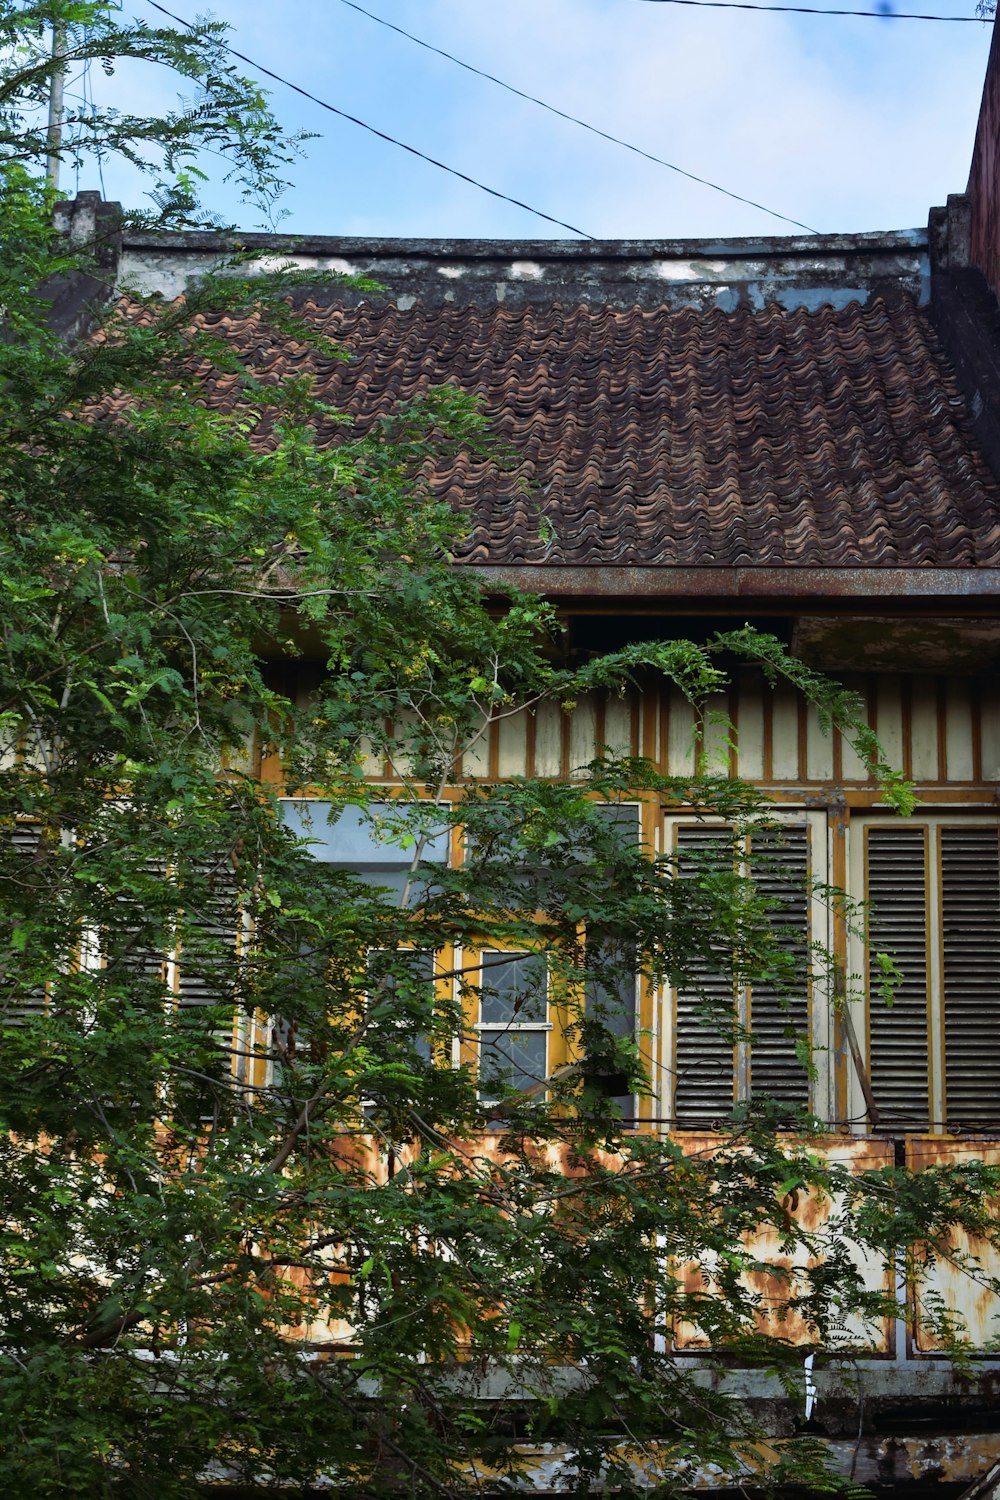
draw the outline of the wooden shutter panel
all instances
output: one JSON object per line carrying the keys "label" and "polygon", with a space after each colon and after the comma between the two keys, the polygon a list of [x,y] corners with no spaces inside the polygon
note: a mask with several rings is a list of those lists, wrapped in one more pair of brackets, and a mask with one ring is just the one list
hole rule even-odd
{"label": "wooden shutter panel", "polygon": [[[30,1018],[44,1016],[46,1005],[46,991],[43,985],[26,990],[15,990],[11,982],[0,983],[0,1015],[5,1026],[20,1026]],[[39,849],[41,830],[36,822],[18,822],[9,835],[9,846],[17,859],[34,859]]]}
{"label": "wooden shutter panel", "polygon": [[[734,1104],[735,1050],[733,1043],[699,1013],[705,999],[735,1010],[736,996],[730,960],[727,972],[726,953],[720,949],[718,967],[702,964],[696,974],[696,985],[676,992],[675,1027],[675,1067],[674,1112],[680,1125],[707,1123],[729,1113]],[[702,861],[717,861],[725,867],[732,867],[734,855],[731,829],[693,824],[677,828],[678,876],[683,881],[686,869],[693,872],[693,861],[685,862],[685,853],[695,853]]]}
{"label": "wooden shutter panel", "polygon": [[187,912],[189,939],[186,946],[182,943],[178,951],[177,1005],[182,1010],[229,1004],[228,1018],[215,1026],[212,1036],[228,1051],[232,1051],[235,1020],[234,965],[242,917],[237,902],[236,875],[227,862],[206,872],[210,887],[197,912]]}
{"label": "wooden shutter panel", "polygon": [[[870,1077],[875,1100],[884,1124],[925,1128],[928,1122],[929,1074],[927,859],[927,829],[921,826],[870,827],[867,831],[867,859],[868,941],[866,958],[869,1005]],[[879,974],[873,956],[880,951],[890,954],[903,974],[890,1009],[879,996]]]}
{"label": "wooden shutter panel", "polygon": [[749,1022],[752,1039],[750,1050],[750,1093],[804,1106],[809,1104],[809,1076],[796,1051],[796,1038],[809,1038],[810,875],[809,830],[805,825],[787,825],[752,837],[751,870],[757,889],[773,903],[773,921],[782,950],[793,960],[797,972],[792,989],[755,985],[750,995]]}
{"label": "wooden shutter panel", "polygon": [[995,1126],[1000,1118],[1000,876],[1000,851],[997,828],[982,825],[944,826],[940,832],[943,997],[945,1032],[945,1081],[946,1119],[949,1126],[979,1129]]}

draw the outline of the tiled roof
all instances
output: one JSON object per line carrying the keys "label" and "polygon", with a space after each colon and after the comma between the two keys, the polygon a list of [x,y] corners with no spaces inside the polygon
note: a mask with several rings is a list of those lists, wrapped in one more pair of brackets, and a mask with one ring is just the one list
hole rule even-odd
{"label": "tiled roof", "polygon": [[517,564],[949,568],[1000,567],[1000,486],[976,446],[967,408],[926,314],[907,296],[815,311],[628,310],[596,306],[411,306],[366,302],[354,307],[306,305],[306,314],[353,356],[346,362],[321,361],[300,347],[272,344],[252,319],[231,329],[256,366],[276,376],[315,369],[320,391],[363,426],[398,402],[446,380],[482,396],[494,430],[517,451],[513,472],[463,458],[434,482],[471,521],[463,557],[480,563]]}

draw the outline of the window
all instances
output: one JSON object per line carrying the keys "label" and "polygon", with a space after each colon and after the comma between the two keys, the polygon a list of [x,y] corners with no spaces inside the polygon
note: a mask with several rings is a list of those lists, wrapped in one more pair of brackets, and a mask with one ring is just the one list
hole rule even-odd
{"label": "window", "polygon": [[[736,883],[749,871],[759,892],[769,901],[782,952],[791,962],[798,978],[789,985],[743,983],[736,971],[731,939],[720,935],[713,954],[698,965],[693,984],[673,990],[666,1044],[666,1081],[661,1091],[663,1113],[682,1126],[705,1126],[728,1115],[735,1103],[763,1096],[790,1106],[790,1113],[802,1107],[826,1114],[830,1104],[829,1006],[814,1005],[810,960],[812,943],[827,941],[827,911],[813,895],[813,882],[825,874],[823,816],[803,814],[782,819],[779,825],[753,834],[748,843],[737,844],[730,827],[675,818],[668,822],[668,840],[677,857],[677,879],[697,882],[702,872],[707,880]],[[732,1016],[735,1032],[749,1032],[753,1040],[732,1040],[720,1018],[713,1026],[711,1010]],[[819,1077],[812,1083],[801,1055],[804,1043],[810,1046]]]}
{"label": "window", "polygon": [[[621,971],[610,983],[594,979],[587,986],[585,997],[585,1013],[595,1016],[616,1036],[637,1041],[638,1017],[638,976],[636,972],[635,954],[633,949],[611,953],[605,950],[606,957],[620,960]],[[639,846],[641,836],[640,807],[635,803],[597,803],[596,807],[602,818],[617,831],[623,841],[633,846]],[[637,1113],[637,1100],[633,1094],[613,1093],[609,1091],[609,1097],[626,1121],[633,1120]]]}
{"label": "window", "polygon": [[543,956],[534,953],[492,950],[483,950],[481,954],[479,1013],[475,1028],[479,1053],[479,1097],[486,1102],[495,1100],[503,1088],[528,1089],[549,1077],[549,1031],[546,966]]}
{"label": "window", "polygon": [[[852,968],[863,976],[868,1025],[855,1028],[866,1035],[869,1075],[881,1129],[996,1129],[1000,1121],[1000,826],[995,818],[944,814],[899,822],[868,816],[852,826],[852,888],[868,901],[866,948],[856,939]],[[902,976],[890,1006],[880,994],[879,951],[892,957]],[[864,1121],[866,1111],[857,1076],[851,1076],[851,1118]]]}
{"label": "window", "polygon": [[422,949],[405,948],[394,950],[371,950],[368,960],[368,1008],[377,1020],[381,1009],[388,1009],[391,1026],[402,1039],[410,1038],[417,1055],[426,1061],[432,1056],[430,1039],[435,997],[435,973],[434,954]]}
{"label": "window", "polygon": [[[339,808],[321,799],[288,799],[281,803],[283,821],[296,836],[310,840],[311,857],[331,868],[352,873],[371,885],[385,889],[387,901],[397,900],[409,886],[408,905],[415,905],[428,891],[427,871],[413,875],[414,837],[422,836],[421,862],[448,862],[451,832],[436,804],[396,800]],[[375,1022],[389,1019],[391,1029],[401,1042],[411,1035],[418,1056],[429,1059],[435,992],[435,954],[422,949],[400,948],[395,950],[373,949],[368,956],[368,983],[365,1003]],[[281,1020],[275,1020],[272,1033],[278,1052],[293,1057],[315,1047],[316,1038],[307,1038]],[[281,1076],[280,1061],[272,1067],[273,1078]]]}
{"label": "window", "polygon": [[425,839],[420,862],[447,862],[450,842],[449,831],[436,804],[396,801],[370,804],[367,808],[351,805],[338,809],[327,801],[308,799],[282,801],[282,819],[295,835],[311,841],[311,854],[321,863],[354,873],[372,885],[386,888],[398,897],[411,881],[411,903],[415,903],[427,890],[427,875],[411,880],[414,851],[412,838],[420,833]]}

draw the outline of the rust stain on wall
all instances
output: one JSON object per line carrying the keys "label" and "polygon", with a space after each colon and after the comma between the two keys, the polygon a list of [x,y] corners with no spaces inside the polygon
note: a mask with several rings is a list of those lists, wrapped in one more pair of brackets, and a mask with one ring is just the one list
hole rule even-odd
{"label": "rust stain on wall", "polygon": [[[1000,1277],[1000,1252],[956,1227],[935,1248],[933,1261],[923,1269],[911,1291],[911,1338],[914,1350],[922,1355],[946,1352],[949,1340],[935,1324],[936,1308],[955,1321],[955,1329],[974,1351],[995,1352],[1000,1334],[1000,1299],[983,1278]],[[906,1144],[906,1164],[916,1171],[979,1161],[1000,1167],[1000,1142],[995,1138],[964,1137],[960,1140],[938,1137],[910,1137]],[[980,1264],[978,1272],[966,1263],[973,1259]]]}

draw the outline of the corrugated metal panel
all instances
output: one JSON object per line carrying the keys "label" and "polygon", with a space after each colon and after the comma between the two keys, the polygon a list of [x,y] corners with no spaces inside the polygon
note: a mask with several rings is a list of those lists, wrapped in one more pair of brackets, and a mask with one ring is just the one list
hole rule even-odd
{"label": "corrugated metal panel", "polygon": [[[928,1121],[929,1078],[928,1003],[929,963],[927,921],[927,831],[921,825],[874,827],[867,829],[868,968],[870,1075],[878,1110],[887,1125],[897,1124],[920,1128]],[[903,973],[890,1009],[879,996],[879,974],[874,955],[880,951],[890,955]]]}
{"label": "corrugated metal panel", "polygon": [[[795,1256],[789,1255],[782,1227],[774,1224],[743,1240],[742,1247],[761,1267],[745,1275],[744,1283],[757,1297],[756,1329],[794,1345],[816,1346],[816,1334],[800,1313],[787,1305],[804,1287],[803,1273],[824,1263],[821,1256],[808,1256],[803,1245]],[[894,1145],[882,1139],[840,1137],[812,1139],[797,1144],[806,1145],[810,1153],[857,1174],[892,1166]],[[837,1220],[843,1204],[825,1194],[799,1192],[782,1200],[789,1217],[811,1235],[837,1237]],[[875,1326],[849,1316],[832,1332],[831,1347],[877,1353],[892,1352],[893,1330],[889,1320],[880,1320]],[[870,1260],[859,1248],[848,1251],[866,1290],[889,1293],[894,1285],[889,1264]],[[697,1295],[712,1292],[713,1262],[708,1255],[697,1260],[667,1268]],[[709,1156],[726,1144],[722,1138],[708,1133],[681,1137],[685,1154]],[[709,1347],[704,1331],[690,1324],[677,1324],[672,1336],[673,1347],[690,1350]]]}
{"label": "corrugated metal panel", "polygon": [[[947,1242],[936,1240],[934,1264],[923,1271],[911,1293],[911,1318],[910,1335],[915,1352],[929,1354],[946,1351],[947,1343],[932,1325],[930,1316],[936,1305],[954,1317],[973,1351],[993,1352],[1000,1329],[1000,1300],[985,1280],[1000,1277],[1000,1253],[952,1228]],[[906,1164],[916,1171],[940,1165],[957,1165],[974,1160],[1000,1167],[1000,1143],[997,1139],[969,1138],[960,1141],[925,1137],[906,1140]],[[963,1268],[963,1258],[970,1256],[981,1264],[976,1275]]]}
{"label": "corrugated metal panel", "polygon": [[944,998],[946,1076],[946,1117],[949,1125],[977,1129],[995,1128],[1000,1121],[1000,857],[997,827],[949,825],[941,828],[942,958]]}

